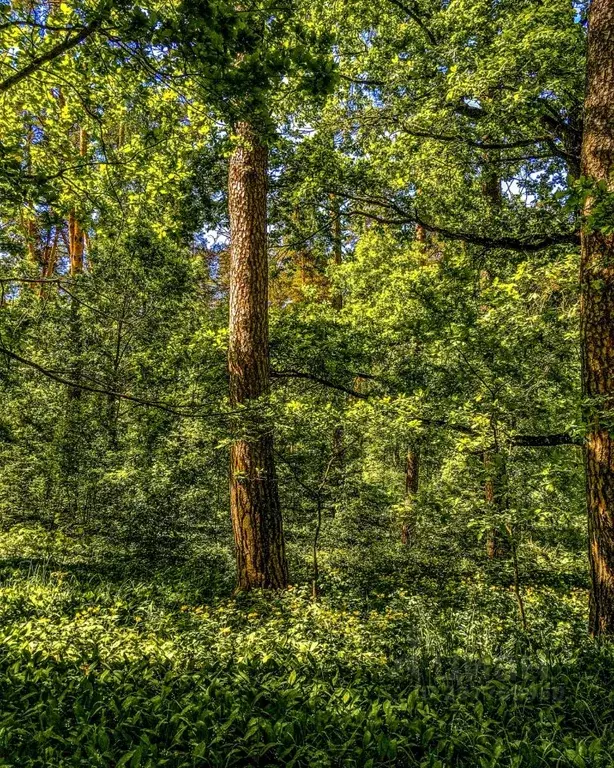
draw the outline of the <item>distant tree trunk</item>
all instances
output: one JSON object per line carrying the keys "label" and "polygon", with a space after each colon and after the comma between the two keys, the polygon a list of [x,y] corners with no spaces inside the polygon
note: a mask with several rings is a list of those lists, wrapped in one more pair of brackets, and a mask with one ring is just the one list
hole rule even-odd
{"label": "distant tree trunk", "polygon": [[[595,230],[591,231],[585,225],[582,232],[581,279],[581,297],[583,388],[585,398],[590,404],[587,415],[586,460],[586,478],[589,533],[589,553],[592,581],[590,620],[590,630],[593,635],[614,635],[614,446],[612,422],[614,405],[614,235]],[[582,154],[582,176],[606,184],[610,193],[614,192],[614,43],[614,0],[593,0],[589,13],[588,54]],[[586,202],[585,214],[591,213],[595,202],[593,197]]]}
{"label": "distant tree trunk", "polygon": [[[22,213],[22,223],[26,239],[29,263],[43,279],[51,277],[55,269],[57,259],[58,243],[60,235],[60,229],[56,226],[47,230],[46,236],[43,235],[43,229],[37,221],[35,208],[33,204],[30,209],[25,211],[25,217]],[[26,134],[25,151],[25,165],[28,173],[32,175],[32,146],[34,142],[34,126],[30,125]],[[42,283],[38,285],[32,284],[31,289],[38,293],[39,297],[43,296],[45,287]]]}
{"label": "distant tree trunk", "polygon": [[[121,314],[117,326],[117,334],[115,340],[115,346],[109,383],[109,390],[113,392],[119,390],[121,385],[119,380],[121,359],[122,359],[123,334],[128,314],[129,300],[129,294],[125,293],[123,297]],[[117,451],[119,447],[119,419],[121,404],[121,400],[110,393],[107,397],[107,419],[109,447],[112,451]],[[121,150],[125,144],[126,134],[125,122],[121,121],[118,126],[117,133],[117,149]],[[91,259],[87,260],[91,270]]]}
{"label": "distant tree trunk", "polygon": [[[488,515],[500,519],[505,508],[505,500],[507,477],[507,470],[504,457],[497,447],[494,452],[486,451],[483,455],[483,460],[486,479],[484,486],[484,496]],[[483,153],[483,159],[484,165],[481,182],[482,191],[489,205],[494,216],[498,216],[502,205],[501,179],[499,170],[490,153]],[[488,557],[492,559],[506,556],[508,552],[507,538],[498,525],[493,525],[486,535],[486,552]],[[483,288],[491,287],[492,277],[488,269],[483,269],[480,275]],[[490,137],[484,136],[485,143],[489,141]],[[488,307],[484,305],[483,310],[487,311]]]}
{"label": "distant tree trunk", "polygon": [[[229,356],[230,398],[232,406],[249,406],[251,401],[267,397],[269,390],[267,223],[267,152],[252,125],[242,121],[234,127],[239,142],[231,157],[229,171],[229,206],[231,237],[230,278],[230,323]],[[271,426],[260,414],[243,420],[241,437],[232,445],[230,463],[230,500],[236,551],[238,588],[245,591],[254,588],[284,588],[289,583],[282,520],[275,469]]]}
{"label": "distant tree trunk", "polygon": [[[123,353],[124,329],[127,319],[129,300],[128,294],[124,294],[121,313],[117,323],[117,331],[115,339],[115,346],[109,383],[109,391],[114,392],[120,389],[120,367]],[[107,419],[109,442],[109,446],[111,450],[115,451],[119,448],[118,433],[118,426],[121,400],[113,394],[107,395]]]}
{"label": "distant tree trunk", "polygon": [[[501,180],[497,169],[487,165],[486,171],[483,175],[482,182],[482,191],[494,208],[500,208],[502,203]],[[485,137],[485,141],[488,141],[488,137]]]}
{"label": "distant tree trunk", "polygon": [[[74,275],[82,273],[84,268],[85,238],[85,232],[74,208],[69,212],[68,229],[69,255],[71,274]],[[86,131],[80,127],[78,139],[79,153],[81,158],[86,157],[88,140]]]}
{"label": "distant tree trunk", "polygon": [[[501,517],[505,509],[505,485],[507,480],[505,464],[501,452],[492,453],[487,451],[483,454],[483,459],[486,478],[484,486],[485,501],[488,515]],[[489,558],[493,559],[506,556],[509,551],[508,542],[497,525],[493,525],[487,533],[486,546],[486,551]]]}
{"label": "distant tree trunk", "polygon": [[[68,246],[71,276],[81,275],[84,270],[85,232],[74,208],[71,208],[68,219]],[[80,359],[83,351],[83,332],[81,318],[81,308],[78,301],[72,298],[71,305],[70,321],[72,345],[77,358],[72,373],[74,382],[80,382],[82,364]],[[82,127],[78,135],[78,147],[80,157],[85,157],[87,153],[87,134]],[[82,390],[78,387],[69,387],[69,400],[80,400],[82,396]]]}
{"label": "distant tree trunk", "polygon": [[69,236],[69,248],[71,275],[82,274],[84,263],[84,233],[73,209],[69,214],[68,226]]}
{"label": "distant tree trunk", "polygon": [[58,244],[60,233],[60,229],[56,227],[51,240],[47,245],[44,252],[43,261],[43,270],[42,274],[43,278],[51,278],[55,270],[57,260]]}
{"label": "distant tree trunk", "polygon": [[[83,412],[83,390],[78,386],[67,386],[67,405],[64,422],[62,441],[63,465],[63,482],[65,493],[65,513],[68,523],[73,524],[80,520],[81,524],[86,524],[86,509],[83,478],[83,454],[85,446]],[[70,350],[73,357],[70,379],[78,385],[82,380],[84,343],[82,308],[78,300],[71,296],[69,322]],[[67,227],[68,231],[67,245],[71,276],[78,277],[84,272],[85,231],[73,206],[68,215]],[[80,157],[84,157],[87,152],[87,134],[81,127],[78,134],[78,148]]]}
{"label": "distant tree trunk", "polygon": [[[335,195],[331,195],[331,229],[333,248],[332,254],[333,258],[333,264],[337,267],[342,264],[343,256],[343,237],[341,221],[341,212],[339,198]],[[345,430],[343,424],[338,424],[333,431],[333,451],[338,455],[340,465],[343,465],[343,447]],[[343,309],[343,296],[340,290],[332,290],[331,305],[335,310],[340,311]]]}
{"label": "distant tree trunk", "polygon": [[416,526],[416,514],[415,503],[419,488],[420,464],[420,453],[418,449],[410,448],[407,453],[406,459],[405,476],[405,493],[407,509],[405,518],[402,524],[401,533],[401,542],[405,545],[409,545],[415,540]]}
{"label": "distant tree trunk", "polygon": [[[423,243],[427,243],[427,234],[426,230],[422,224],[416,224],[415,229],[415,238],[416,242]],[[417,196],[416,200],[419,201],[421,193],[421,189],[419,187],[417,190]]]}
{"label": "distant tree trunk", "polygon": [[[342,265],[343,253],[343,236],[341,222],[341,216],[340,205],[338,196],[331,196],[332,208],[332,215],[331,213],[332,225],[333,255],[333,262],[336,267]],[[339,310],[343,309],[343,295],[339,290],[333,292],[331,302],[334,309]]]}

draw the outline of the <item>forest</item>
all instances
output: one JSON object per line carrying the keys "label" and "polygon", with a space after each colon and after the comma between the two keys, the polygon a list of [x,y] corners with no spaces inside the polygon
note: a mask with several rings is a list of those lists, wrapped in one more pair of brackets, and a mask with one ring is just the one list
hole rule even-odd
{"label": "forest", "polygon": [[273,768],[611,768],[614,764],[614,0],[0,0],[0,768]]}

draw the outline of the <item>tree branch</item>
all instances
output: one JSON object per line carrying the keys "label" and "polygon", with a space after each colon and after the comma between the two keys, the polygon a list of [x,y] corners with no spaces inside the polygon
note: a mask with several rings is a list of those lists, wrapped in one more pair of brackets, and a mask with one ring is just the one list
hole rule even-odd
{"label": "tree branch", "polygon": [[[272,370],[270,375],[274,378],[294,378],[312,381],[326,387],[343,393],[358,399],[367,400],[371,397],[368,393],[362,393],[318,376],[303,372],[294,370],[278,371]],[[468,435],[479,435],[469,427],[450,423],[442,419],[433,419],[411,416],[417,421],[429,426],[435,426],[444,428],[459,432]],[[374,379],[375,378],[367,375],[359,374],[362,378]]]}
{"label": "tree branch", "polygon": [[295,370],[289,370],[281,371],[271,370],[271,378],[290,378],[301,379],[311,381],[359,399],[368,399],[369,395],[357,391],[315,375]]}
{"label": "tree branch", "polygon": [[359,85],[363,85],[371,87],[382,87],[386,85],[385,81],[381,80],[367,79],[354,78],[343,74],[339,74],[339,77],[344,80],[353,84]]}
{"label": "tree branch", "polygon": [[525,252],[537,252],[549,247],[562,244],[580,245],[580,236],[578,232],[556,233],[544,235],[535,234],[522,238],[508,236],[498,237],[490,237],[468,232],[456,231],[434,224],[423,219],[415,212],[410,212],[395,203],[379,199],[359,196],[334,189],[333,193],[350,200],[377,206],[392,211],[396,214],[396,218],[388,218],[379,216],[368,211],[360,210],[354,210],[348,215],[360,215],[374,220],[384,224],[396,225],[415,224],[430,232],[437,234],[449,240],[461,241],[487,248],[499,248],[507,250]]}
{"label": "tree branch", "polygon": [[402,124],[400,126],[403,132],[409,135],[419,138],[425,138],[445,142],[461,142],[475,148],[486,150],[503,150],[527,147],[542,143],[548,143],[552,139],[547,136],[525,139],[520,139],[508,142],[498,142],[480,141],[465,137],[461,135],[439,134],[412,128]]}
{"label": "tree branch", "polygon": [[62,282],[65,278],[39,278],[17,277],[11,277],[9,278],[0,278],[0,283],[4,284],[8,282],[8,284],[17,282],[22,283],[34,284],[47,283],[58,283]]}
{"label": "tree branch", "polygon": [[227,416],[227,413],[209,413],[205,414],[181,410],[193,406],[159,401],[152,401],[99,387],[69,380],[43,367],[33,361],[24,358],[12,351],[0,346],[0,352],[19,363],[36,371],[49,379],[68,387],[98,394],[103,394],[134,403],[141,406],[152,407],[165,412],[182,417],[197,418],[205,416]]}
{"label": "tree branch", "polygon": [[[583,444],[582,440],[569,433],[552,433],[543,435],[515,435],[508,439],[509,444],[516,447],[552,447],[568,445],[579,446]],[[312,381],[326,387],[349,395],[358,399],[366,400],[371,398],[369,394],[360,392],[330,381],[319,376],[291,369],[292,370],[278,371],[272,370],[270,375],[274,378],[293,378]],[[453,423],[443,419],[434,419],[412,415],[411,419],[419,422],[427,426],[432,426],[446,429],[469,436],[480,437],[480,432],[468,426]],[[359,374],[362,378],[375,379],[376,378],[365,374]]]}
{"label": "tree branch", "polygon": [[26,66],[4,80],[0,82],[0,93],[4,93],[40,69],[46,64],[62,55],[66,52],[77,46],[97,31],[100,27],[102,23],[102,17],[98,17],[84,27],[75,35],[66,37],[66,39],[52,48],[44,54],[35,58]]}
{"label": "tree branch", "polygon": [[14,27],[29,27],[36,29],[47,31],[61,31],[72,32],[78,29],[81,31],[82,27],[68,26],[49,25],[36,22],[32,20],[13,20],[8,22],[4,22],[0,24],[0,31]]}
{"label": "tree branch", "polygon": [[568,433],[556,433],[547,435],[519,435],[513,436],[510,440],[511,445],[519,447],[552,447],[568,445],[580,446],[584,444],[582,439]]}
{"label": "tree branch", "polygon": [[389,0],[387,1],[404,12],[414,21],[425,34],[432,45],[437,45],[437,40],[433,33],[426,25],[420,16],[416,11],[400,0]]}

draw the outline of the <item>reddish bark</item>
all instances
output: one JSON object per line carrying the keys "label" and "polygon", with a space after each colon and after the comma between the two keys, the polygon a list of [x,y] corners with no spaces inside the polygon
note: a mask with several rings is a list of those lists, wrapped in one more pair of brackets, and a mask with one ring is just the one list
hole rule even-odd
{"label": "reddish bark", "polygon": [[[586,478],[589,531],[589,555],[592,581],[590,623],[590,630],[593,635],[614,635],[614,448],[612,418],[614,407],[614,236],[585,226],[582,231],[581,292],[583,389],[587,404]],[[614,0],[593,0],[589,13],[587,80],[584,110],[584,130],[582,150],[582,176],[595,182],[604,182],[611,193],[614,189]],[[596,201],[592,198],[586,202],[585,214],[590,214]]]}
{"label": "reddish bark", "polygon": [[267,151],[251,124],[243,122],[234,127],[239,142],[231,158],[229,170],[229,207],[231,231],[230,284],[230,328],[229,351],[230,397],[233,406],[253,406],[255,415],[242,421],[242,436],[232,445],[230,464],[230,500],[236,552],[238,588],[244,590],[255,588],[284,588],[288,581],[282,520],[273,453],[273,436],[271,426],[258,411],[258,400],[268,395],[270,384],[268,338],[267,188]]}

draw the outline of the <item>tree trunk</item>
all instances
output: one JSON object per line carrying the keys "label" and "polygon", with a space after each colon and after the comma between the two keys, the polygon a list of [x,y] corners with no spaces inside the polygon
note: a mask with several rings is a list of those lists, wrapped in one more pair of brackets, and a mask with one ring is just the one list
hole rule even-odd
{"label": "tree trunk", "polygon": [[[124,328],[128,312],[129,299],[128,294],[124,294],[122,306],[122,311],[117,326],[117,333],[115,341],[115,347],[109,383],[109,390],[114,393],[121,388],[120,377],[120,369],[122,358],[122,350],[124,339]],[[113,394],[107,395],[107,422],[108,428],[109,446],[112,451],[117,451],[119,447],[118,434],[118,426],[121,403],[121,400]]]}
{"label": "tree trunk", "polygon": [[[488,516],[501,518],[506,507],[506,490],[507,474],[503,455],[497,451],[496,453],[484,452],[483,459],[486,478],[484,486],[484,492]],[[509,550],[508,543],[499,526],[494,524],[487,533],[486,548],[487,556],[492,559],[499,558],[507,556]]]}
{"label": "tree trunk", "polygon": [[[63,480],[66,496],[65,514],[68,522],[74,524],[80,516],[83,524],[85,512],[83,501],[82,460],[84,446],[83,437],[83,413],[82,406],[83,392],[79,386],[69,386],[67,392],[67,403],[63,439]],[[74,359],[71,369],[71,380],[78,384],[82,379],[84,340],[81,305],[75,298],[71,297],[69,321],[70,349]],[[84,272],[85,234],[74,207],[68,214],[68,252],[71,276],[78,277]],[[84,129],[79,129],[79,155],[85,157],[87,150],[87,137]]]}
{"label": "tree trunk", "polygon": [[[486,451],[483,455],[483,459],[485,474],[484,495],[486,506],[487,514],[500,522],[506,507],[507,473],[505,458],[497,447],[493,453]],[[492,153],[483,153],[483,160],[484,164],[481,182],[482,191],[491,209],[491,214],[495,217],[499,216],[503,201],[503,196],[501,190],[501,179],[499,169],[493,161]],[[491,559],[505,557],[508,553],[508,543],[498,524],[494,524],[487,533],[486,542],[486,554]],[[480,274],[482,289],[488,289],[492,284],[492,276],[487,269],[483,269]],[[485,144],[489,141],[490,137],[484,136]],[[482,311],[487,312],[488,306],[484,305]]]}
{"label": "tree trunk", "polygon": [[[73,277],[81,275],[84,270],[85,234],[76,212],[73,206],[69,214],[68,221],[68,246],[70,266],[70,272]],[[80,358],[83,352],[83,333],[81,319],[81,309],[78,301],[72,298],[70,319],[72,344],[77,357],[77,361],[73,369],[73,381],[79,382],[81,375],[81,362]],[[79,155],[83,158],[87,153],[87,135],[84,129],[80,127],[78,137]],[[82,395],[82,390],[77,387],[69,387],[69,400],[80,400]]]}
{"label": "tree trunk", "polygon": [[[69,254],[71,275],[82,274],[84,267],[85,239],[85,234],[78,216],[74,208],[70,212],[68,221],[69,249]],[[86,131],[80,127],[78,136],[79,148],[79,154],[81,158],[85,158],[87,154],[88,137]]]}
{"label": "tree trunk", "polygon": [[[590,630],[593,635],[614,635],[614,448],[612,418],[614,407],[614,235],[584,227],[582,234],[581,278],[581,303],[583,382],[584,399],[587,403],[586,478],[589,531],[589,554],[592,582],[590,620]],[[593,0],[589,14],[588,54],[582,154],[582,175],[592,181],[606,184],[610,193],[614,192],[614,42],[614,0]],[[588,199],[584,212],[588,214],[593,210],[595,199]]]}
{"label": "tree trunk", "polygon": [[[341,266],[343,262],[343,234],[341,222],[341,209],[339,198],[335,195],[330,196],[332,210],[331,215],[331,230],[333,246],[333,264],[337,267]],[[344,442],[344,428],[343,424],[338,424],[333,431],[333,450],[339,459],[339,464],[343,466]],[[339,290],[333,290],[331,297],[331,305],[337,311],[343,310],[343,293]]]}
{"label": "tree trunk", "polygon": [[420,460],[420,454],[418,450],[410,448],[407,452],[405,474],[405,492],[407,509],[406,516],[401,529],[401,543],[408,546],[415,540],[416,529],[415,508],[415,501],[419,488]]}
{"label": "tree trunk", "polygon": [[274,461],[272,427],[258,411],[260,404],[252,402],[269,394],[268,313],[268,281],[266,213],[267,203],[267,150],[260,142],[257,133],[249,123],[241,122],[234,127],[239,142],[230,160],[229,175],[229,206],[231,237],[230,278],[230,323],[229,356],[230,398],[233,407],[251,405],[256,414],[243,420],[240,438],[232,445],[230,461],[230,500],[236,551],[238,588],[245,591],[254,588],[285,588],[288,580],[282,520]]}
{"label": "tree trunk", "polygon": [[[333,262],[336,267],[340,266],[343,261],[343,236],[341,222],[341,210],[339,200],[337,196],[331,195],[332,212],[331,215],[332,231],[333,247]],[[334,309],[339,310],[343,309],[343,296],[341,291],[334,291],[331,298],[331,303]]]}

